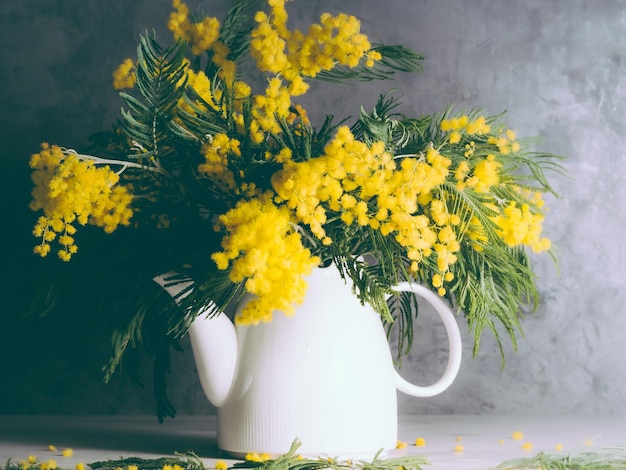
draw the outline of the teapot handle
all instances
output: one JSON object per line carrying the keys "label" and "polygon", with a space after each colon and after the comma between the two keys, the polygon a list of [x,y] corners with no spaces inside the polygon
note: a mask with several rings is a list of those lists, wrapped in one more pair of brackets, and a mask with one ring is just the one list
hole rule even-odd
{"label": "teapot handle", "polygon": [[449,356],[447,366],[441,378],[435,383],[429,386],[418,386],[411,383],[406,380],[395,370],[396,388],[402,392],[417,397],[427,397],[434,396],[441,393],[449,387],[457,376],[460,367],[462,354],[462,345],[460,331],[454,315],[450,309],[438,295],[429,289],[419,284],[405,282],[401,282],[392,289],[401,292],[412,292],[428,301],[435,309],[443,321],[447,332],[449,347]]}

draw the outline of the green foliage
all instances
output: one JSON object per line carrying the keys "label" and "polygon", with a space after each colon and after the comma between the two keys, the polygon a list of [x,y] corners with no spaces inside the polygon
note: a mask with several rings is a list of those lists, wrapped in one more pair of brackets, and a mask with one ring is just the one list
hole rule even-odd
{"label": "green foliage", "polygon": [[161,157],[161,147],[168,148],[169,134],[170,127],[176,115],[178,99],[182,96],[184,87],[180,86],[186,79],[184,59],[185,55],[185,49],[182,44],[176,44],[165,49],[161,48],[154,37],[145,34],[140,37],[140,43],[137,49],[137,88],[143,100],[138,99],[124,92],[119,93],[129,110],[121,109],[122,118],[121,125],[123,130],[129,138],[137,142],[145,151],[137,156],[143,161],[153,158]]}
{"label": "green foliage", "polygon": [[[236,461],[228,470],[245,469],[274,470],[320,470],[324,469],[341,470],[418,470],[430,465],[427,458],[418,455],[395,457],[384,459],[379,454],[370,460],[348,461],[329,458],[302,458],[296,453],[301,443],[296,439],[288,452],[275,458],[264,461]],[[511,459],[500,464],[493,470],[533,470],[537,469],[548,470],[626,470],[626,446],[617,446],[563,454],[552,454],[543,452],[531,457]],[[132,457],[121,459],[92,462],[87,465],[94,470],[113,470],[117,468],[125,469],[130,465],[135,465],[140,470],[161,470],[166,466],[178,465],[185,470],[208,470],[201,460],[193,451],[175,456],[152,459]],[[0,470],[25,470],[22,465],[9,459],[4,466],[0,466]],[[39,468],[38,464],[34,464],[27,470]]]}
{"label": "green foliage", "polygon": [[397,72],[420,72],[422,69],[422,64],[423,56],[417,54],[413,51],[401,45],[394,45],[374,44],[372,50],[380,53],[383,58],[372,67],[369,67],[364,64],[359,64],[357,67],[351,68],[345,66],[339,65],[328,71],[322,71],[315,78],[318,80],[326,81],[331,83],[340,84],[349,81],[368,81],[390,79]]}
{"label": "green foliage", "polygon": [[[483,332],[490,329],[498,343],[504,365],[504,349],[498,327],[499,323],[517,349],[517,336],[522,333],[520,321],[520,304],[527,304],[536,309],[539,298],[534,275],[527,251],[520,247],[508,247],[497,235],[498,226],[493,219],[495,213],[490,204],[494,200],[467,187],[461,191],[453,184],[446,182],[437,196],[446,202],[450,212],[460,216],[460,227],[468,227],[473,216],[479,220],[490,240],[480,251],[474,250],[467,238],[463,242],[454,267],[455,279],[449,286],[446,297],[467,318],[468,326],[474,337],[474,356],[478,353]],[[380,97],[371,114],[362,110],[359,120],[352,128],[356,136],[367,142],[384,141],[397,154],[419,152],[431,145],[437,148],[445,143],[445,136],[440,132],[442,120],[455,116],[451,107],[439,115],[428,115],[417,118],[408,118],[394,111],[400,103],[394,95],[388,94]],[[554,154],[519,152],[501,156],[507,170],[501,172],[514,181],[519,188],[556,194],[548,182],[545,171],[563,172],[558,162],[562,158]],[[410,280],[410,276],[398,268],[407,264],[403,248],[391,238],[376,236],[372,231],[362,246],[362,253],[379,253],[376,264],[368,270],[368,276],[373,279]],[[393,318],[393,322],[388,323],[388,333],[396,327],[399,345],[397,360],[401,359],[402,351],[408,352],[413,341],[413,321],[418,312],[416,303],[394,296],[388,300],[393,314],[382,318]],[[511,200],[527,203],[511,186],[500,185],[495,191],[502,200]],[[426,261],[417,278],[418,282],[428,285],[437,268]],[[375,305],[389,290],[381,289],[361,296]],[[464,159],[463,146],[459,144],[457,154],[454,147],[447,149],[446,155],[459,161]],[[475,119],[480,113],[476,110],[469,114],[469,119]],[[367,293],[369,289],[362,287],[359,292]],[[493,124],[497,122],[495,117],[489,121]],[[388,310],[379,309],[384,315]],[[478,141],[481,136],[472,136]]]}
{"label": "green foliage", "polygon": [[270,460],[258,462],[248,460],[236,463],[230,468],[238,469],[281,470],[320,470],[324,469],[341,470],[357,469],[368,470],[420,470],[422,465],[428,465],[428,461],[423,456],[407,456],[384,459],[380,458],[381,451],[371,460],[362,460],[356,461],[338,460],[331,457],[307,458],[303,458],[296,453],[301,444],[299,440],[295,440],[287,453]]}
{"label": "green foliage", "polygon": [[[274,470],[320,470],[324,469],[341,470],[421,470],[422,465],[428,465],[428,461],[423,456],[406,456],[384,459],[380,457],[381,451],[372,460],[362,460],[354,461],[333,459],[328,457],[304,458],[296,453],[301,444],[296,438],[287,452],[272,459],[260,461],[248,460],[235,462],[228,470],[245,469]],[[177,453],[175,457],[165,457],[153,459],[148,459],[136,457],[92,462],[87,465],[93,470],[114,470],[120,468],[125,470],[130,466],[136,466],[138,470],[162,470],[167,466],[173,467],[178,466],[185,470],[207,470],[208,468],[193,450],[185,453]],[[0,470],[25,470],[22,466],[9,460]],[[39,468],[38,465],[33,464],[28,470]]]}
{"label": "green foliage", "polygon": [[533,470],[539,468],[546,470],[621,470],[626,469],[626,447],[622,446],[611,448],[606,448],[562,455],[558,454],[540,453],[533,457],[509,460],[501,464],[496,468],[499,470]]}
{"label": "green foliage", "polygon": [[94,470],[114,470],[120,468],[126,470],[130,465],[137,466],[137,470],[161,470],[168,465],[172,467],[176,465],[186,470],[207,470],[207,468],[198,456],[193,452],[188,452],[183,454],[179,454],[175,457],[166,457],[151,459],[132,457],[121,459],[98,461],[89,463],[89,467]]}

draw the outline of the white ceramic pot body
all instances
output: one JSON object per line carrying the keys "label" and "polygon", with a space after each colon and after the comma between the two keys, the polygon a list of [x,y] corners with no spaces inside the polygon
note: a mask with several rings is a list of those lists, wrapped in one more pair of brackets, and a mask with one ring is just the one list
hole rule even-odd
{"label": "white ceramic pot body", "polygon": [[307,296],[291,318],[276,311],[271,322],[250,326],[233,326],[224,314],[208,318],[199,315],[190,326],[190,338],[202,386],[209,400],[218,407],[218,447],[237,456],[251,452],[284,454],[296,438],[302,442],[299,453],[303,455],[348,458],[369,458],[380,450],[394,448],[397,441],[397,390],[417,396],[432,396],[445,390],[453,381],[459,369],[461,358],[461,340],[455,317],[445,303],[434,293],[419,285],[403,283],[396,290],[410,290],[425,298],[433,305],[444,321],[449,339],[450,355],[447,369],[437,383],[428,387],[418,387],[402,379],[394,369],[390,350],[380,317],[368,306],[362,306],[335,267],[316,269],[308,279]]}

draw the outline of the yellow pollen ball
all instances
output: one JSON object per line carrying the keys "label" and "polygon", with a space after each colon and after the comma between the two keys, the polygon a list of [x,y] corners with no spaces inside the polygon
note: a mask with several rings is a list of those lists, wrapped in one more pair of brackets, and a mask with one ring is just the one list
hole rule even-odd
{"label": "yellow pollen ball", "polygon": [[215,469],[218,470],[226,470],[228,467],[227,463],[223,460],[217,460],[215,464]]}

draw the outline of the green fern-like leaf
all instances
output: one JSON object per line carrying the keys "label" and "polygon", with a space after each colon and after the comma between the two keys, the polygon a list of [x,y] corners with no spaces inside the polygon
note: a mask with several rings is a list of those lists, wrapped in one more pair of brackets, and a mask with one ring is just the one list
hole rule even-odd
{"label": "green fern-like leaf", "polygon": [[168,133],[170,126],[176,115],[177,103],[183,93],[185,80],[184,47],[179,43],[164,49],[157,43],[155,37],[145,34],[140,37],[140,41],[137,50],[137,89],[141,96],[141,100],[126,93],[120,93],[127,107],[121,111],[122,115],[121,127],[131,140],[135,141],[147,151],[139,156],[143,159],[153,157],[163,157],[167,152]]}
{"label": "green fern-like leaf", "polygon": [[530,470],[540,468],[544,470],[621,470],[626,469],[626,446],[617,446],[612,448],[605,448],[581,451],[562,455],[558,454],[540,453],[533,457],[526,458],[512,459],[502,463],[496,468],[500,470]]}
{"label": "green fern-like leaf", "polygon": [[405,46],[399,45],[389,45],[375,44],[371,49],[378,52],[383,56],[381,60],[375,62],[374,66],[368,67],[364,62],[353,68],[347,66],[337,65],[332,69],[327,71],[323,71],[316,75],[315,79],[338,84],[350,81],[364,81],[383,80],[390,79],[396,72],[420,72],[422,69],[422,63],[423,57]]}

